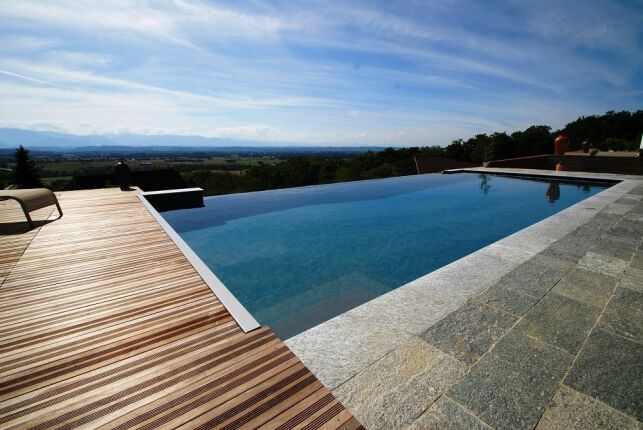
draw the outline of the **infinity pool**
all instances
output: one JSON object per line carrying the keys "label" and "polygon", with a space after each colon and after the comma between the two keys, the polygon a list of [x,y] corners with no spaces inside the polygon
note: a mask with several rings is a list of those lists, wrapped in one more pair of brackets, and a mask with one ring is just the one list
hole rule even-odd
{"label": "infinity pool", "polygon": [[609,187],[610,183],[568,182],[512,178],[494,175],[461,173],[448,175],[433,174],[210,197],[205,199],[205,207],[167,212],[161,214],[257,320],[271,327],[283,340],[411,281],[572,205]]}

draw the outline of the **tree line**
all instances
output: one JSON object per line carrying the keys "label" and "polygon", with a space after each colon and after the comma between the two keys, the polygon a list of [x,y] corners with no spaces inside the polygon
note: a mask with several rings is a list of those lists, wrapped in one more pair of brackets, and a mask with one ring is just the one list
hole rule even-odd
{"label": "tree line", "polygon": [[397,176],[428,172],[418,168],[416,161],[430,159],[437,172],[442,164],[440,160],[457,160],[474,166],[486,161],[553,153],[553,141],[558,134],[565,133],[570,139],[570,150],[579,150],[584,140],[599,150],[634,151],[638,150],[643,130],[643,109],[635,112],[619,112],[609,111],[602,115],[580,117],[560,130],[552,131],[551,127],[544,125],[534,125],[515,133],[499,132],[488,134],[478,134],[466,140],[458,139],[445,147],[436,146],[401,148],[397,149],[391,148],[376,152],[372,151],[359,155],[347,157],[335,157],[303,156],[290,158],[277,165],[260,165],[252,167],[242,174],[234,175],[222,172],[200,171],[184,174],[186,181],[192,186],[202,187],[208,195],[262,190]]}
{"label": "tree line", "polygon": [[585,116],[567,124],[563,129],[554,131],[549,126],[541,125],[531,126],[524,130],[509,134],[505,132],[498,132],[490,134],[479,134],[467,140],[459,139],[454,141],[444,149],[443,156],[477,163],[494,160],[552,153],[553,149],[553,139],[562,132],[570,139],[570,150],[580,150],[583,142],[587,141],[589,145],[602,151],[638,151],[643,130],[643,109],[635,112],[624,111],[620,112],[609,111],[603,115]]}

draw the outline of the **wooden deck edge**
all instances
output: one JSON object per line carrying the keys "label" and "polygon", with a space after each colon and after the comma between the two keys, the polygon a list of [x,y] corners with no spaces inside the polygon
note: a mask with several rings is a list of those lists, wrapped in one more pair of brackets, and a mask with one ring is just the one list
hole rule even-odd
{"label": "wooden deck edge", "polygon": [[226,287],[222,282],[208,267],[170,225],[163,218],[141,194],[138,198],[144,206],[174,243],[180,251],[194,268],[202,279],[232,316],[237,323],[245,333],[262,327],[257,321]]}

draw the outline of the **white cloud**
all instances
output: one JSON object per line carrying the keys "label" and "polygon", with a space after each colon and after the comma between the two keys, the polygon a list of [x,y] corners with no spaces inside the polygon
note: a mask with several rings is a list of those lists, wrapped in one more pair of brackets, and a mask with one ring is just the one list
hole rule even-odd
{"label": "white cloud", "polygon": [[[307,97],[279,97],[257,98],[248,95],[227,93],[219,97],[200,94],[195,92],[176,90],[123,79],[114,78],[83,70],[74,70],[48,64],[27,63],[0,58],[0,64],[24,71],[24,74],[2,71],[6,76],[13,76],[36,83],[61,86],[78,92],[84,88],[89,92],[125,92],[136,92],[151,93],[167,97],[168,99],[183,102],[210,104],[222,108],[249,109],[257,109],[273,107],[288,107],[333,106],[335,102],[323,98]],[[43,79],[32,77],[34,76],[42,77]]]}
{"label": "white cloud", "polygon": [[117,61],[113,55],[111,55],[87,52],[60,50],[48,50],[44,57],[45,61],[49,64],[63,66],[69,68],[99,68],[113,64]]}
{"label": "white cloud", "polygon": [[224,127],[212,129],[208,133],[209,136],[218,137],[223,137],[247,140],[269,140],[267,141],[278,139],[285,137],[283,132],[280,131],[274,127],[263,124],[255,124],[253,125],[230,127]]}
{"label": "white cloud", "polygon": [[22,53],[40,51],[60,46],[62,42],[57,39],[22,35],[2,34],[4,35],[0,35],[0,51],[16,53]]}
{"label": "white cloud", "polygon": [[156,39],[181,45],[196,48],[191,36],[206,36],[210,38],[248,38],[256,40],[263,40],[274,35],[282,26],[280,21],[272,17],[243,13],[201,2],[171,1],[167,0],[154,3],[132,0],[112,0],[108,2],[97,0],[85,0],[46,2],[27,0],[4,0],[0,15],[6,19],[20,20],[14,26],[23,21],[27,23],[40,23],[48,27],[58,27],[65,31],[94,32],[97,36],[131,42],[131,36],[136,35],[143,38]]}
{"label": "white cloud", "polygon": [[3,75],[27,81],[34,83],[51,86],[56,86],[55,84],[37,79],[27,76],[7,71],[3,70],[0,70],[0,75]]}
{"label": "white cloud", "polygon": [[6,18],[29,22],[43,23],[49,27],[61,27],[67,30],[78,29],[91,29],[98,33],[108,30],[118,30],[139,33],[162,38],[171,38],[176,30],[172,16],[160,10],[144,7],[142,3],[137,3],[124,0],[118,0],[106,2],[86,0],[74,1],[45,2],[14,0],[3,1],[2,16]]}

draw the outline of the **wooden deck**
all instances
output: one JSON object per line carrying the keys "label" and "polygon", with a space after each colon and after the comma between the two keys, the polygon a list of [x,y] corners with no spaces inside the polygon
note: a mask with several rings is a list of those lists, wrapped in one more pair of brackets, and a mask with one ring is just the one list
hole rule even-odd
{"label": "wooden deck", "polygon": [[[244,333],[137,198],[136,193],[109,189],[58,193],[65,216],[28,231],[17,203],[0,201],[0,428],[146,428],[176,428],[355,429],[363,428],[268,327]],[[35,214],[34,219],[57,218],[52,206]]]}

